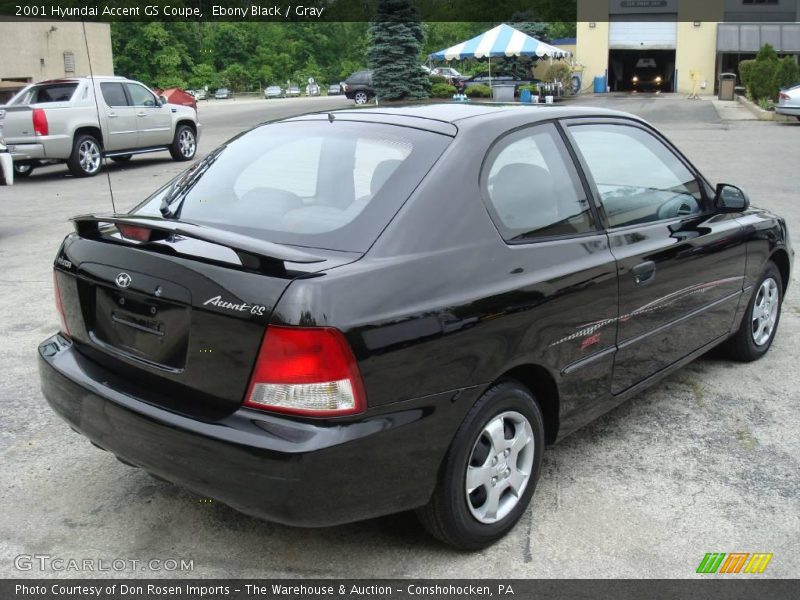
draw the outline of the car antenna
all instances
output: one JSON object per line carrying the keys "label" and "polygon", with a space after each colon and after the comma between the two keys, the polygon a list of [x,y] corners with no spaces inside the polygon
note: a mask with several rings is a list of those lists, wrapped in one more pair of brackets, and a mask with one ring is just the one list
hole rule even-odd
{"label": "car antenna", "polygon": [[335,115],[334,114],[329,112],[327,115],[328,119],[330,123],[333,123],[335,119]]}
{"label": "car antenna", "polygon": [[[86,49],[90,76],[90,84],[89,84],[94,101],[98,123],[101,124],[102,122],[100,114],[92,66],[91,55],[89,48],[88,39],[86,31],[86,26],[85,22],[82,22],[83,35]],[[116,209],[113,189],[110,174],[108,167],[107,161],[103,160],[101,156],[106,174],[109,190],[113,213],[116,214]]]}

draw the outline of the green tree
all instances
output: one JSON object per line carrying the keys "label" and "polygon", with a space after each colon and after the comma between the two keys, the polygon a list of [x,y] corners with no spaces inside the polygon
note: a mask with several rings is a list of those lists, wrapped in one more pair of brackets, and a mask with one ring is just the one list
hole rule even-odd
{"label": "green tree", "polygon": [[368,52],[368,61],[373,70],[373,83],[378,99],[386,100],[420,99],[428,96],[429,86],[427,77],[420,68],[419,59],[424,37],[423,29],[417,12],[410,0],[379,0],[376,17],[370,27],[370,46]]}
{"label": "green tree", "polygon": [[775,72],[774,89],[779,90],[789,87],[800,82],[800,69],[794,56],[786,56],[778,61],[778,65]]}

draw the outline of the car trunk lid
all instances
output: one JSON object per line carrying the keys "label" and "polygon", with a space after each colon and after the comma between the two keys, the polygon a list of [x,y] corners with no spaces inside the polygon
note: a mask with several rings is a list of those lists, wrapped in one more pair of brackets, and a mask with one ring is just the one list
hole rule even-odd
{"label": "car trunk lid", "polygon": [[[288,246],[261,242],[219,230],[159,219],[87,216],[75,218],[77,233],[66,240],[56,260],[56,280],[67,326],[77,349],[103,367],[135,383],[146,392],[144,400],[201,418],[221,418],[240,407],[265,329],[276,304],[293,279],[308,276],[360,258],[360,254],[314,250],[314,255]],[[128,240],[119,232],[127,227],[151,232],[147,241]]]}

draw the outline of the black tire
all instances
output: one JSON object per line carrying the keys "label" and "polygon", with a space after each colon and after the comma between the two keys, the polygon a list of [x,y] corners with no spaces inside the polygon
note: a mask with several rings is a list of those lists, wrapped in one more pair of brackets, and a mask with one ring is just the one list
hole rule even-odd
{"label": "black tire", "polygon": [[353,100],[358,105],[363,105],[368,102],[370,98],[368,92],[361,90],[359,90],[354,93]]}
{"label": "black tire", "polygon": [[23,179],[29,177],[33,172],[35,168],[33,164],[22,162],[18,163],[16,161],[13,165],[14,171],[14,179]]}
{"label": "black tire", "polygon": [[[725,344],[725,349],[731,358],[742,362],[750,362],[761,358],[770,348],[779,326],[783,295],[783,281],[779,270],[773,262],[768,262],[764,272],[755,286],[751,298],[739,329]],[[767,336],[765,330],[759,330],[764,339],[759,343],[755,340],[759,336],[754,332],[754,328],[759,326],[756,321],[759,309],[760,299],[765,296],[769,297],[768,289],[773,286],[768,281],[774,282],[774,292],[776,297],[773,302],[777,302],[777,311],[771,328]]]}
{"label": "black tire", "polygon": [[129,162],[132,158],[132,154],[127,154],[129,155],[124,155],[111,157],[111,160],[115,162],[122,163]]}
{"label": "black tire", "polygon": [[91,177],[97,175],[101,169],[102,163],[102,146],[95,137],[89,134],[80,134],[74,138],[72,153],[67,161],[67,165],[71,173],[76,177]]}
{"label": "black tire", "polygon": [[192,127],[185,125],[181,125],[177,127],[173,141],[170,147],[170,153],[175,161],[187,161],[191,160],[195,157],[197,146],[196,134]]}
{"label": "black tire", "polygon": [[[429,533],[449,545],[466,550],[478,550],[493,544],[508,533],[524,513],[534,492],[541,469],[545,434],[542,414],[535,399],[529,390],[517,382],[509,380],[496,384],[484,394],[470,411],[457,431],[440,471],[439,481],[431,499],[427,505],[417,510],[418,517]],[[486,426],[496,421],[502,415],[517,415],[527,420],[533,440],[528,448],[533,454],[528,478],[521,495],[507,514],[493,523],[481,522],[475,514],[474,494],[484,495],[484,502],[488,503],[489,484],[480,486],[468,495],[466,485],[467,470],[477,464],[481,470],[505,469],[505,458],[501,458],[501,463],[494,462],[492,449],[484,449],[485,458],[478,458],[478,463],[474,462],[482,442],[489,440],[483,433]],[[503,499],[510,493],[510,488],[502,488],[507,482],[499,481],[498,489],[503,489]],[[503,436],[509,443],[508,432],[504,427]],[[492,477],[491,484],[493,488],[499,477]],[[514,425],[513,435],[520,433]],[[519,462],[521,452],[516,457]],[[502,471],[498,474],[502,480]]]}

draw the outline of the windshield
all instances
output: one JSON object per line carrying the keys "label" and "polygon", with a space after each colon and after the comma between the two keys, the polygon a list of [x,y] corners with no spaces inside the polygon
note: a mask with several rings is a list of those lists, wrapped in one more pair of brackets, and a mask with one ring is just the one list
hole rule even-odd
{"label": "windshield", "polygon": [[[264,125],[233,139],[215,152],[215,158],[183,192],[167,199],[174,217],[182,221],[210,225],[278,243],[345,251],[366,251],[440,155],[451,138],[442,135],[398,126],[329,120],[299,121]],[[168,184],[136,209],[133,213],[161,216],[160,209],[172,186]]]}

